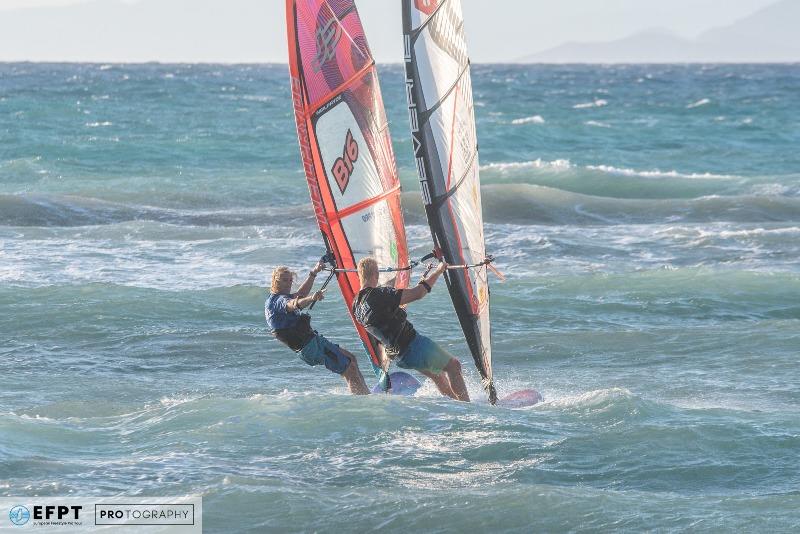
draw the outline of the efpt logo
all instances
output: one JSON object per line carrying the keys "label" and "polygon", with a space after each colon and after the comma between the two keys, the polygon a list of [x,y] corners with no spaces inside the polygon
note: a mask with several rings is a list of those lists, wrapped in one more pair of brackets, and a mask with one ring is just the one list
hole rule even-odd
{"label": "efpt logo", "polygon": [[20,505],[16,505],[10,509],[9,514],[9,518],[12,523],[16,526],[22,526],[26,524],[30,519],[30,512],[27,507]]}

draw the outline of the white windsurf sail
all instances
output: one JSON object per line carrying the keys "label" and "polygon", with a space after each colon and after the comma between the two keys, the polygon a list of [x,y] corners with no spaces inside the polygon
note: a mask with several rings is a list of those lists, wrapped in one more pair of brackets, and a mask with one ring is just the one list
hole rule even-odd
{"label": "white windsurf sail", "polygon": [[478,149],[470,72],[470,65],[463,28],[463,18],[460,0],[402,0],[405,49],[406,84],[413,144],[427,218],[437,250],[449,264],[462,267],[447,271],[446,280],[450,295],[470,350],[492,404],[496,403],[496,392],[493,384],[488,273],[490,260],[485,250],[479,172]]}

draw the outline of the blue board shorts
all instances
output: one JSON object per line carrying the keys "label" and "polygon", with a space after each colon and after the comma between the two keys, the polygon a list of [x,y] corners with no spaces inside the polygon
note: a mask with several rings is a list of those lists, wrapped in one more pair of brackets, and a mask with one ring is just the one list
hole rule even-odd
{"label": "blue board shorts", "polygon": [[416,370],[421,372],[426,371],[436,375],[440,374],[454,357],[442,347],[427,337],[418,333],[408,347],[396,361],[397,365],[402,368]]}
{"label": "blue board shorts", "polygon": [[350,359],[342,350],[339,346],[331,342],[321,335],[317,334],[303,347],[299,353],[302,360],[306,363],[311,366],[325,365],[326,368],[335,373],[342,375],[346,370],[350,364]]}

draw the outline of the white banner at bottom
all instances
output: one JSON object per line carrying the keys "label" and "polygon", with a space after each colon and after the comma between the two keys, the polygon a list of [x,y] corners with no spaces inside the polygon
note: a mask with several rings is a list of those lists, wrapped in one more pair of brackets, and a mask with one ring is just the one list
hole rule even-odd
{"label": "white banner at bottom", "polygon": [[156,497],[117,497],[6,497],[0,498],[0,531],[71,532],[110,532],[122,534],[202,534],[202,496]]}

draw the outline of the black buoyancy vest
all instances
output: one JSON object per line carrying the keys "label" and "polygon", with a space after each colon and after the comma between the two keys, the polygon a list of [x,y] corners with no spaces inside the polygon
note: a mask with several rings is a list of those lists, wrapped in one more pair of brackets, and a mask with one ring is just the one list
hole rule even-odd
{"label": "black buoyancy vest", "polygon": [[385,306],[381,303],[370,302],[370,296],[373,288],[366,288],[360,291],[353,305],[353,312],[358,322],[373,336],[381,342],[390,358],[395,358],[404,352],[416,336],[416,332],[413,326],[407,319],[407,315],[404,309],[400,307]]}
{"label": "black buoyancy vest", "polygon": [[305,345],[317,334],[311,327],[310,324],[311,317],[307,314],[301,314],[294,326],[288,328],[280,329],[273,331],[274,337],[296,352],[300,352]]}

